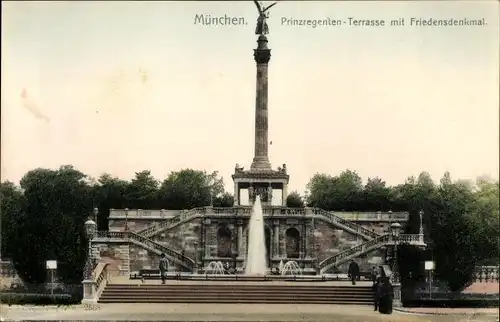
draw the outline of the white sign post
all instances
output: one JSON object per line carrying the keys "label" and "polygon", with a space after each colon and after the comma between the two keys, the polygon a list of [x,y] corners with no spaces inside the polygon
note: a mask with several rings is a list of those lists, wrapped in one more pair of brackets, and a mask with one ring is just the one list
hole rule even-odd
{"label": "white sign post", "polygon": [[46,270],[47,268],[50,272],[51,276],[51,295],[53,295],[54,285],[54,272],[57,268],[57,261],[55,260],[47,260],[46,263]]}
{"label": "white sign post", "polygon": [[425,270],[429,272],[429,278],[428,276],[429,282],[429,296],[431,300],[432,298],[432,271],[433,271],[435,266],[433,265],[435,264],[434,261],[425,261]]}

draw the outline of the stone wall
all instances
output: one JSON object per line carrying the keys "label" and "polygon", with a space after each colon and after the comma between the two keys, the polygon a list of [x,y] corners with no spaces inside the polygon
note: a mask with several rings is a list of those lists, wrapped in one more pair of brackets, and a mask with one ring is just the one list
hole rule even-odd
{"label": "stone wall", "polygon": [[362,241],[355,235],[332,226],[326,222],[320,221],[315,221],[315,227],[312,231],[315,240],[315,244],[310,246],[309,252],[316,253],[315,247],[316,243],[319,247],[316,257],[321,261],[338,253],[362,243]]}
{"label": "stone wall", "polygon": [[[298,262],[318,262],[364,242],[363,238],[338,228],[322,220],[313,220],[309,217],[302,218],[267,218],[265,223],[270,232],[272,258],[275,262],[286,258],[287,239],[286,231],[291,228],[296,228],[300,236],[300,253]],[[179,252],[196,261],[201,261],[203,256],[205,261],[217,260],[217,231],[223,224],[231,231],[232,237],[231,243],[241,243],[238,248],[239,255],[238,260],[242,262],[246,255],[248,232],[248,218],[242,218],[237,221],[230,218],[197,218],[154,236],[153,240],[171,249]],[[115,258],[120,267],[121,272],[129,269],[123,262],[130,256],[130,270],[134,271],[144,268],[154,268],[158,266],[158,255],[134,245],[129,246],[110,243],[102,245],[99,255],[103,258],[103,252],[107,251],[106,256]],[[369,271],[372,266],[376,266],[382,263],[385,256],[385,249],[380,249],[356,259],[362,271]],[[378,233],[389,233],[390,222],[384,221],[357,221],[361,226]],[[162,219],[129,219],[128,224],[131,231],[138,231],[162,221]],[[110,230],[124,230],[124,219],[112,219],[110,223]],[[349,262],[338,267],[341,272],[346,272]],[[275,236],[276,231],[278,235],[278,250],[276,249]],[[196,247],[200,253],[197,258]],[[205,241],[205,249],[201,248]],[[240,231],[242,236],[237,236]]]}
{"label": "stone wall", "polygon": [[128,274],[130,270],[130,264],[129,260],[130,256],[130,247],[128,243],[97,243],[93,242],[92,245],[93,250],[100,259],[101,262],[109,262],[113,269],[117,270],[121,275]]}
{"label": "stone wall", "polygon": [[[165,220],[163,219],[127,219],[127,225],[130,231],[135,232],[145,229]],[[125,231],[125,219],[109,219],[109,231]]]}
{"label": "stone wall", "polygon": [[184,251],[184,255],[194,260],[195,256],[195,244],[197,243],[199,248],[201,245],[201,240],[200,242],[202,219],[200,217],[189,222],[182,224],[167,231],[163,232],[158,235],[153,237],[152,239],[157,242],[164,245],[169,248],[176,251],[180,252]]}
{"label": "stone wall", "polygon": [[[312,231],[314,238],[314,245],[309,243],[309,253],[316,254],[319,262],[338,253],[360,244],[365,241],[358,236],[337,228],[326,222],[317,220]],[[354,260],[359,264],[361,271],[371,271],[372,266],[377,266],[383,264],[385,256],[385,248],[373,251]],[[357,222],[360,226],[381,234],[389,232],[390,223],[386,222]],[[339,269],[341,273],[346,273],[350,262],[340,265]],[[316,245],[320,246],[317,252],[315,249]]]}
{"label": "stone wall", "polygon": [[130,272],[136,272],[142,269],[155,269],[159,267],[159,261],[160,257],[155,253],[145,249],[139,246],[132,244],[130,247]]}

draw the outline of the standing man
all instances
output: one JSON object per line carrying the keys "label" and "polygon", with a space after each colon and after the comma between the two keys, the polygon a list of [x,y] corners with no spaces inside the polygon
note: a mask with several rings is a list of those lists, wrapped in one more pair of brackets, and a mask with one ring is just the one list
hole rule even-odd
{"label": "standing man", "polygon": [[379,274],[377,269],[375,265],[374,267],[373,265],[371,275],[372,279],[372,282],[375,283],[377,282],[377,279]]}
{"label": "standing man", "polygon": [[374,303],[374,311],[378,311],[379,305],[380,294],[381,290],[380,291],[381,285],[381,277],[377,277],[373,283],[372,288],[373,297]]}
{"label": "standing man", "polygon": [[356,281],[358,276],[359,276],[360,271],[359,266],[353,259],[349,266],[348,271],[348,276],[350,277],[352,284],[352,285],[356,285]]}
{"label": "standing man", "polygon": [[159,267],[162,283],[164,285],[167,277],[168,267],[169,266],[168,261],[164,252],[163,254],[162,252],[160,260]]}

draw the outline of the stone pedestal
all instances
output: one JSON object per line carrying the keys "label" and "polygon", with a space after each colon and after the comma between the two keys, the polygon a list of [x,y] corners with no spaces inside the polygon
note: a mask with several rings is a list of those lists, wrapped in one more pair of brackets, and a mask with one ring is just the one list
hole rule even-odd
{"label": "stone pedestal", "polygon": [[84,280],[83,282],[82,280],[83,288],[83,295],[82,304],[96,304],[97,302],[97,283],[93,280]]}

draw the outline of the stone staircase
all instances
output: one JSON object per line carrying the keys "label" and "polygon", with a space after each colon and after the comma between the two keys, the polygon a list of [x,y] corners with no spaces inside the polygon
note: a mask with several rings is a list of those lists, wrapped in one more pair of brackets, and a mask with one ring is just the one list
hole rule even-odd
{"label": "stone staircase", "polygon": [[183,211],[176,215],[172,217],[165,219],[159,223],[150,227],[148,227],[140,231],[136,232],[136,234],[149,238],[153,237],[165,231],[176,227],[180,225],[188,222],[196,218],[202,218],[207,211],[208,207],[201,207],[199,208],[195,208],[185,211]]}
{"label": "stone staircase", "polygon": [[[351,221],[338,216],[331,212],[318,208],[295,208],[273,207],[265,207],[263,210],[265,217],[294,216],[302,216],[311,215],[315,217],[339,228],[368,240],[379,237],[380,234],[365,228]],[[136,233],[147,238],[151,238],[167,230],[171,229],[188,222],[196,218],[203,218],[205,214],[210,213],[222,217],[233,217],[235,213],[238,216],[250,216],[251,207],[246,206],[240,207],[222,208],[204,207],[196,208],[182,212],[157,224],[137,232]]]}
{"label": "stone staircase", "polygon": [[246,283],[228,282],[224,283],[216,282],[178,284],[171,282],[166,284],[142,284],[138,285],[122,284],[107,284],[99,299],[98,303],[253,303],[294,304],[298,303],[311,304],[339,304],[370,305],[372,301],[372,292],[370,286],[362,286],[300,285],[300,282],[284,284],[280,284],[269,282],[254,282]]}
{"label": "stone staircase", "polygon": [[182,254],[156,242],[150,239],[133,232],[128,231],[117,232],[99,231],[96,237],[93,241],[99,242],[100,241],[127,241],[137,245],[143,248],[151,251],[159,255],[164,252],[170,261],[179,265],[183,267],[187,270],[192,272],[194,268],[195,264],[193,260]]}
{"label": "stone staircase", "polygon": [[353,234],[358,235],[364,239],[369,240],[380,237],[380,234],[365,228],[353,222],[336,215],[332,212],[326,211],[322,209],[318,208],[311,208],[314,215],[327,222]]}
{"label": "stone staircase", "polygon": [[[320,274],[323,274],[333,267],[336,267],[347,262],[352,259],[368,253],[387,245],[393,244],[393,240],[390,234],[384,234],[341,252],[334,255],[326,259],[319,263]],[[423,235],[415,234],[403,234],[399,236],[400,243],[402,243],[419,246],[425,246],[423,239]]]}

